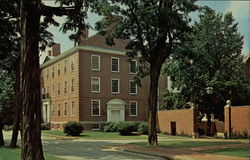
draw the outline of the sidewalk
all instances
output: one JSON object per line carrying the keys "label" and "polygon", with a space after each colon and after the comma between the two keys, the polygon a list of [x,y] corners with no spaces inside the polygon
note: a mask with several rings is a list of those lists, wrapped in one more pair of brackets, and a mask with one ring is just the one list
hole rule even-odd
{"label": "sidewalk", "polygon": [[136,153],[146,154],[154,156],[156,156],[172,160],[246,160],[246,158],[229,156],[221,155],[210,154],[198,152],[199,151],[211,149],[222,148],[228,148],[241,147],[245,147],[249,146],[248,144],[244,144],[226,145],[210,146],[206,147],[190,148],[167,149],[165,148],[146,148],[135,145],[126,144],[115,148],[118,150],[119,150]]}

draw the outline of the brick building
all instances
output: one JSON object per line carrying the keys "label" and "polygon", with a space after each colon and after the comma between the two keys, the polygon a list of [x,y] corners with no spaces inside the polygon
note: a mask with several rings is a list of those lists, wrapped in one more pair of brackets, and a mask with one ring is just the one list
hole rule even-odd
{"label": "brick building", "polygon": [[[106,45],[104,36],[97,34],[81,41],[80,45],[73,48],[61,54],[58,47],[50,52],[50,58],[46,59],[40,67],[41,69],[42,86],[43,118],[44,122],[50,122],[53,129],[62,128],[63,124],[69,121],[77,121],[84,124],[85,129],[99,129],[101,123],[123,121],[147,121],[147,100],[149,89],[149,79],[145,77],[142,81],[142,86],[140,87],[133,83],[133,79],[137,71],[138,59],[134,59],[129,61],[125,54],[126,41],[115,40],[115,45],[111,47]],[[161,75],[159,85],[159,100],[158,105],[159,107],[162,98],[162,94],[167,87],[167,79]]]}

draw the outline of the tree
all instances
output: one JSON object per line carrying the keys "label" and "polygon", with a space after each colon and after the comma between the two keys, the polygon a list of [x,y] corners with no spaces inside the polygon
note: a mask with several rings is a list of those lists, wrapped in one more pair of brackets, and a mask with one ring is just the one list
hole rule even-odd
{"label": "tree", "polygon": [[[158,80],[160,75],[161,68],[167,57],[173,53],[182,40],[184,33],[191,31],[188,23],[190,19],[188,15],[191,12],[196,10],[197,6],[194,4],[195,0],[136,0],[138,1],[130,0],[111,0],[110,5],[107,1],[99,4],[99,9],[104,17],[99,23],[98,21],[96,28],[102,32],[100,33],[106,34],[107,43],[111,45],[114,44],[114,39],[130,39],[130,41],[126,48],[127,50],[127,55],[132,58],[140,55],[140,62],[145,67],[149,63],[148,73],[150,77],[150,88],[148,100],[148,122],[149,130],[148,143],[153,146],[157,145],[156,113]],[[139,71],[145,71],[145,68],[140,67]],[[143,73],[138,73],[138,75],[145,76],[145,72]]]}
{"label": "tree", "polygon": [[[89,2],[81,0],[56,0],[56,2],[60,4],[60,7],[53,7],[44,5],[40,0],[21,0],[21,56],[20,79],[20,93],[22,109],[22,150],[21,159],[26,160],[44,160],[41,139],[41,100],[40,77],[39,54],[39,41],[43,40],[40,36],[41,31],[46,34],[50,34],[44,30],[48,26],[52,24],[58,26],[58,24],[53,18],[53,16],[61,16],[66,15],[67,17],[66,21],[63,25],[61,29],[65,32],[68,30],[74,30],[78,32],[70,37],[73,39],[78,40],[82,30],[86,27],[84,20],[87,14],[86,10],[89,6]],[[46,41],[42,41],[41,44],[46,44]],[[39,21],[43,15],[43,21]]]}
{"label": "tree", "polygon": [[[213,10],[209,8],[205,8],[199,17],[199,21],[194,23],[193,28],[193,32],[187,35],[186,40],[176,51],[168,61],[166,68],[166,73],[170,76],[173,83],[173,87],[179,91],[174,93],[168,92],[165,98],[173,102],[166,104],[168,109],[175,108],[181,108],[184,103],[191,102],[195,104],[199,112],[206,113],[208,120],[208,129],[210,132],[211,126],[211,113],[221,120],[223,120],[224,105],[225,105],[227,99],[231,99],[234,104],[240,105],[249,102],[249,85],[243,74],[243,66],[241,53],[243,42],[243,38],[237,31],[238,25],[234,20],[232,14],[228,13],[223,16],[222,14],[218,14]],[[214,91],[211,95],[206,93],[206,87],[212,87]]]}

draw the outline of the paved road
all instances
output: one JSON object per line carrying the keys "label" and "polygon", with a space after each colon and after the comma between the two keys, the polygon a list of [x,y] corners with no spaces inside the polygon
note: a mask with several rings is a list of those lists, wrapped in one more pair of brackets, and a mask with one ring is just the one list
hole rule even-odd
{"label": "paved road", "polygon": [[[115,151],[112,147],[130,142],[134,140],[56,140],[53,138],[42,136],[44,153],[47,153],[63,158],[67,160],[118,160],[122,159],[131,160],[144,160],[142,159],[159,160],[163,158],[161,158],[147,155],[121,151]],[[4,136],[7,141],[11,138],[11,132],[4,132]]]}

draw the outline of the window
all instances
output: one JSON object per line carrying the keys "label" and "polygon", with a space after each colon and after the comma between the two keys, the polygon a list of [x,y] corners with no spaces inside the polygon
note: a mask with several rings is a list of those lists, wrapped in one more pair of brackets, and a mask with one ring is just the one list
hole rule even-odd
{"label": "window", "polygon": [[100,92],[100,77],[91,77],[91,91],[94,92]]}
{"label": "window", "polygon": [[129,69],[129,73],[131,74],[135,74],[137,69],[137,61],[135,60],[131,60],[129,66],[130,66]]}
{"label": "window", "polygon": [[111,60],[111,71],[114,72],[119,72],[119,58],[112,57]]}
{"label": "window", "polygon": [[68,93],[67,92],[67,81],[64,81],[64,94]]}
{"label": "window", "polygon": [[52,78],[54,78],[54,71],[55,69],[53,65],[52,70]]}
{"label": "window", "polygon": [[137,116],[137,102],[135,101],[131,101],[130,104],[130,116]]}
{"label": "window", "polygon": [[55,115],[54,110],[55,112],[55,104],[53,104],[52,107],[52,111],[51,112],[53,118]]}
{"label": "window", "polygon": [[71,109],[70,111],[71,113],[70,112],[71,116],[74,116],[75,113],[74,102],[75,101],[71,101]]}
{"label": "window", "polygon": [[47,86],[47,90],[45,91],[47,91],[46,96],[48,99],[49,93],[49,86]]}
{"label": "window", "polygon": [[58,88],[57,93],[58,97],[60,94],[60,83],[58,83],[58,87],[57,90]]}
{"label": "window", "polygon": [[55,94],[55,85],[53,83],[52,88],[52,96],[56,95]]}
{"label": "window", "polygon": [[72,77],[71,82],[71,93],[74,93],[74,79]]}
{"label": "window", "polygon": [[100,124],[92,124],[92,130],[100,130]]}
{"label": "window", "polygon": [[74,70],[74,56],[71,56],[70,59],[70,69],[72,73]]}
{"label": "window", "polygon": [[67,102],[64,102],[64,117],[66,117],[67,113]]}
{"label": "window", "polygon": [[96,55],[91,55],[91,66],[92,70],[100,70],[100,56]]}
{"label": "window", "polygon": [[58,75],[60,75],[60,63],[58,63],[58,69],[57,72],[58,70]]}
{"label": "window", "polygon": [[91,113],[92,111],[91,115],[94,116],[100,116],[100,100],[92,100],[91,103]]}
{"label": "window", "polygon": [[60,112],[61,114],[60,109],[60,104],[58,104],[57,111],[57,116],[60,117],[61,116]]}
{"label": "window", "polygon": [[119,81],[119,79],[111,79],[111,89],[112,93],[117,94],[119,94],[120,90],[119,84],[120,86]]}
{"label": "window", "polygon": [[67,73],[67,60],[64,60],[64,73]]}
{"label": "window", "polygon": [[46,71],[46,79],[49,79],[49,68],[47,68]]}
{"label": "window", "polygon": [[130,94],[137,94],[137,87],[136,83],[132,80],[130,80]]}

